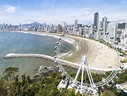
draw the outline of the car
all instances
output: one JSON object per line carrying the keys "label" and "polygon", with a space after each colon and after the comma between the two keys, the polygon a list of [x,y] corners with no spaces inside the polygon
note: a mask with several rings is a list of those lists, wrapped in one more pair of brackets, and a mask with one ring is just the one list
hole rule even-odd
{"label": "car", "polygon": [[124,56],[123,53],[118,54],[121,56]]}
{"label": "car", "polygon": [[121,59],[120,62],[123,63],[125,62],[124,59]]}

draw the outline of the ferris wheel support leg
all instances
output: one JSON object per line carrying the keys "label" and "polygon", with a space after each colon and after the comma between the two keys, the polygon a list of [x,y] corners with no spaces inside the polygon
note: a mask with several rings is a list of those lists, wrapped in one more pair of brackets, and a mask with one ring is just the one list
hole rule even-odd
{"label": "ferris wheel support leg", "polygon": [[73,82],[73,86],[74,86],[77,79],[79,75],[80,71],[82,67],[82,64],[81,64],[78,70]]}
{"label": "ferris wheel support leg", "polygon": [[81,93],[83,93],[83,84],[84,72],[84,66],[82,66],[82,73],[81,84]]}
{"label": "ferris wheel support leg", "polygon": [[83,59],[84,65],[86,65],[86,69],[90,83],[90,84],[93,89],[95,85],[93,81],[92,75],[89,68],[86,58],[86,57],[85,55]]}

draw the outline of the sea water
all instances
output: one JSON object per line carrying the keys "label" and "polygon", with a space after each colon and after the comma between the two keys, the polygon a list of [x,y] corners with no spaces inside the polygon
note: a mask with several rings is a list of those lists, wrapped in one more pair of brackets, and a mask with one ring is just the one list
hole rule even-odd
{"label": "sea water", "polygon": [[[43,54],[51,56],[54,56],[54,48],[58,39],[53,37],[54,36],[42,36],[34,34],[26,33],[13,32],[9,32],[5,31],[7,32],[0,32],[0,71],[1,75],[5,68],[10,67],[18,67],[19,69],[19,73],[20,75],[24,74],[32,76],[34,73],[34,69],[38,66],[51,66],[55,68],[55,63],[49,60],[42,59],[36,58],[19,58],[5,59],[2,57],[9,53],[13,53],[26,54]],[[70,51],[72,47],[72,45],[67,42],[64,42],[62,45],[61,50],[62,48],[62,53],[65,53]]]}

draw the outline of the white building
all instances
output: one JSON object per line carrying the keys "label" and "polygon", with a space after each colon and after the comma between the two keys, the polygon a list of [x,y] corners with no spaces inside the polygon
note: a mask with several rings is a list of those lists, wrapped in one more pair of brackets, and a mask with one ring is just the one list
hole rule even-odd
{"label": "white building", "polygon": [[103,38],[103,34],[105,34],[103,30],[102,22],[99,22],[98,29],[98,40]]}
{"label": "white building", "polygon": [[121,39],[121,44],[124,45],[125,45],[125,29],[122,30]]}
{"label": "white building", "polygon": [[54,25],[52,24],[49,29],[49,32],[54,32]]}
{"label": "white building", "polygon": [[78,29],[78,22],[76,18],[73,28],[73,35],[78,35],[79,34]]}
{"label": "white building", "polygon": [[89,37],[92,38],[93,38],[93,26],[91,25],[89,29]]}
{"label": "white building", "polygon": [[107,28],[107,32],[104,34],[104,38],[103,38],[105,41],[110,43],[110,44],[115,42],[117,38],[117,24],[115,23],[109,23]]}
{"label": "white building", "polygon": [[103,32],[106,33],[107,29],[108,22],[106,17],[103,17],[102,20],[102,24]]}
{"label": "white building", "polygon": [[127,23],[125,23],[125,27],[126,28],[122,29],[121,40],[120,44],[121,42],[120,47],[123,51],[126,51],[127,49]]}
{"label": "white building", "polygon": [[127,45],[127,23],[125,23],[125,27],[124,36],[125,41],[124,39],[124,44]]}

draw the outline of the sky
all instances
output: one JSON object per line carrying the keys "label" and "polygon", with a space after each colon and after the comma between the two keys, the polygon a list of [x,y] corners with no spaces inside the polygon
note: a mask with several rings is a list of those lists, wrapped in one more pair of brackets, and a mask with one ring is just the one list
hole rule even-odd
{"label": "sky", "polygon": [[108,20],[112,22],[117,21],[121,22],[123,21],[127,21],[127,7],[126,9],[127,4],[127,0],[0,0],[0,23],[17,24],[22,23],[22,24],[26,23],[30,23],[35,21],[41,23],[45,22],[48,24],[60,24],[64,22],[66,22],[69,24],[73,24],[75,19],[79,20],[78,21],[78,23],[87,24],[92,24],[93,22],[93,16],[95,12],[98,12],[99,14],[99,19],[101,22],[102,18],[102,17],[106,16],[108,19]]}

